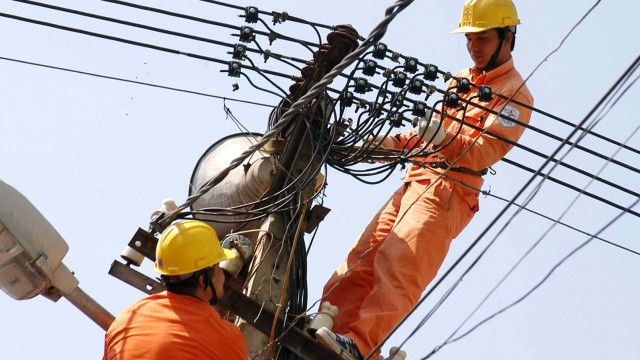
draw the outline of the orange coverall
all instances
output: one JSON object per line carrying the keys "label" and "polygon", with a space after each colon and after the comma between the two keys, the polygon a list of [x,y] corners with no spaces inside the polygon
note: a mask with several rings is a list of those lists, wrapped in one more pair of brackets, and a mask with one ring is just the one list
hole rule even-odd
{"label": "orange coverall", "polygon": [[[324,287],[323,299],[339,307],[332,331],[353,339],[363,356],[368,355],[416,304],[424,290],[436,275],[448,251],[450,243],[466,226],[478,210],[478,191],[484,182],[481,176],[451,171],[442,176],[443,169],[413,165],[409,168],[401,186],[375,216],[351,248],[344,263],[340,265]],[[478,171],[495,164],[512,148],[511,144],[464,125],[457,136],[461,122],[446,118],[442,123],[448,133],[442,145],[453,142],[424,161],[428,163],[444,159],[455,167],[463,167]],[[474,68],[462,70],[455,77],[463,77],[478,85],[489,85],[493,91],[528,105],[533,106],[533,98],[525,85],[516,92],[524,82],[511,60],[485,74]],[[518,141],[525,128],[507,119],[499,117],[470,104],[465,111],[452,109],[446,110],[449,114],[484,129],[514,142]],[[531,110],[515,104],[494,96],[490,102],[482,103],[476,98],[469,101],[527,124],[531,115]],[[418,132],[413,130],[403,134],[394,134],[399,150]],[[477,90],[459,96],[468,99],[477,95]]]}
{"label": "orange coverall", "polygon": [[151,360],[170,359],[193,360],[248,360],[248,355],[246,342],[241,332],[231,323],[221,318],[218,312],[209,304],[190,296],[163,291],[143,298],[130,306],[117,316],[105,335],[105,346],[103,360],[129,360],[140,359]]}

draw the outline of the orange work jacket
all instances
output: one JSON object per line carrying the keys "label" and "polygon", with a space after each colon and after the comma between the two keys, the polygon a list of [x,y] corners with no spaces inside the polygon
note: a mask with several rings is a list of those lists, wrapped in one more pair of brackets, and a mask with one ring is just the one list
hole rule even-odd
{"label": "orange work jacket", "polygon": [[[448,134],[441,145],[449,144],[430,157],[419,159],[427,164],[432,161],[444,161],[457,167],[462,167],[477,171],[490,167],[506,155],[513,145],[500,139],[469,126],[461,126],[461,122],[446,117],[442,123]],[[468,100],[470,104],[466,105],[463,99],[460,103],[465,109],[446,108],[447,113],[467,124],[471,124],[516,143],[526,128],[519,123],[528,124],[531,116],[531,109],[495,96],[488,102],[481,102],[477,97],[477,91],[472,86],[472,91],[465,94],[458,94],[460,98]],[[473,84],[490,86],[493,92],[509,97],[521,103],[533,106],[533,98],[527,87],[523,83],[523,79],[514,66],[513,59],[509,59],[506,63],[486,73],[474,68],[470,68],[460,71],[455,77],[469,79]],[[443,170],[412,163],[403,181],[408,182],[417,180],[437,178]],[[483,180],[481,176],[450,171],[446,174],[478,189],[482,188]],[[408,146],[413,146],[417,141],[417,130],[412,130],[402,134],[395,135],[398,149]],[[505,115],[499,117],[480,107],[486,108]],[[452,79],[449,84],[449,88],[455,90],[456,80]]]}
{"label": "orange work jacket", "polygon": [[231,323],[221,318],[218,312],[209,304],[193,297],[164,291],[160,293],[147,296],[131,305],[118,315],[105,334],[105,347],[103,360],[129,360],[140,359],[151,360],[170,359],[193,360],[248,360],[248,355],[246,342],[241,332]]}

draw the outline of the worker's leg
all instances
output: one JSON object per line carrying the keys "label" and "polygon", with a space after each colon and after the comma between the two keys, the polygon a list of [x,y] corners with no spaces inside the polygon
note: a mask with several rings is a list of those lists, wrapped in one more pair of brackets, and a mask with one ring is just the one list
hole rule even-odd
{"label": "worker's leg", "polygon": [[357,320],[360,307],[364,300],[369,294],[374,285],[373,263],[376,253],[387,234],[392,227],[399,209],[401,200],[407,186],[403,184],[392,196],[390,200],[379,211],[352,246],[344,263],[340,265],[326,284],[323,291],[323,301],[328,301],[332,304],[338,306],[338,313],[334,320],[333,331],[339,333],[343,332],[345,327]]}
{"label": "worker's leg", "polygon": [[451,239],[458,235],[471,219],[474,213],[466,198],[452,189],[458,185],[447,182],[436,182],[433,186],[429,186],[429,180],[410,184],[402,200],[399,214],[395,225],[378,251],[374,263],[375,284],[370,294],[361,305],[358,320],[348,326],[343,334],[355,341],[364,357],[393,329],[418,301],[422,293],[437,273],[448,251]]}

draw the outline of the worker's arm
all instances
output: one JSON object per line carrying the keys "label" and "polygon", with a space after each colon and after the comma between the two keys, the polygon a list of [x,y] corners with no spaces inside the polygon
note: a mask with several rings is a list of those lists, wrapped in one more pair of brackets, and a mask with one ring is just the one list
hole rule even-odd
{"label": "worker's arm", "polygon": [[[443,146],[440,153],[446,157],[448,161],[458,167],[464,167],[476,170],[480,170],[491,166],[500,160],[509,152],[513,145],[503,139],[514,143],[519,140],[526,127],[521,124],[528,124],[531,116],[530,109],[502,99],[495,98],[487,107],[504,116],[500,116],[477,108],[471,109],[471,104],[468,111],[475,119],[484,118],[477,126],[485,130],[474,130],[469,127],[465,131],[458,134],[449,130],[457,128],[450,123],[444,141],[439,145]],[[533,100],[522,93],[518,93],[512,98],[519,102],[533,105]],[[474,119],[469,119],[469,123],[475,123]],[[448,120],[443,123],[454,122],[456,120]]]}

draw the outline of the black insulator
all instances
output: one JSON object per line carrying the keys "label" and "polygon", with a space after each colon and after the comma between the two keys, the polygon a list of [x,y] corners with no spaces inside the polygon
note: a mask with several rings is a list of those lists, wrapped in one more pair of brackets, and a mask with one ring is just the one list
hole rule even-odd
{"label": "black insulator", "polygon": [[240,30],[240,35],[239,37],[240,41],[245,42],[251,42],[254,38],[254,29],[251,27],[247,26],[243,26]]}
{"label": "black insulator", "polygon": [[417,78],[413,78],[409,85],[408,90],[410,93],[418,95],[421,94],[423,85],[423,81],[421,79]]}
{"label": "black insulator", "polygon": [[367,92],[370,88],[370,86],[368,80],[360,77],[355,79],[355,83],[354,90],[357,93],[363,94]]}
{"label": "black insulator", "polygon": [[422,117],[426,115],[427,106],[426,103],[420,101],[416,101],[418,102],[415,102],[413,107],[412,109],[412,113],[413,115],[418,117]]}
{"label": "black insulator", "polygon": [[389,123],[392,127],[401,127],[403,124],[403,118],[400,114],[396,113],[392,114],[388,117]]}
{"label": "black insulator", "polygon": [[493,89],[489,86],[484,85],[478,86],[478,97],[480,101],[487,102],[491,101],[493,97],[492,90]]}
{"label": "black insulator", "polygon": [[394,105],[400,107],[403,105],[405,99],[405,95],[403,92],[399,92],[392,97]]}
{"label": "black insulator", "polygon": [[272,16],[272,21],[274,25],[281,23],[283,23],[288,20],[288,13],[285,11],[281,13],[275,12],[276,11],[272,12],[273,18]]}
{"label": "black insulator", "polygon": [[240,62],[234,61],[230,61],[228,65],[228,76],[233,77],[238,77],[240,76],[242,67]]}
{"label": "black insulator", "polygon": [[249,6],[245,8],[245,22],[250,23],[257,23],[259,16],[259,12],[257,7]]}
{"label": "black insulator", "polygon": [[387,50],[387,46],[383,43],[376,43],[374,46],[372,57],[379,59],[384,59],[386,55]]}
{"label": "black insulator", "polygon": [[402,87],[406,84],[407,78],[407,77],[406,73],[398,71],[396,71],[393,76],[392,85],[396,87]]}
{"label": "black insulator", "polygon": [[377,66],[377,62],[373,60],[369,59],[365,60],[363,71],[362,69],[364,75],[371,76],[375,75],[376,73]]}
{"label": "black insulator", "polygon": [[409,73],[416,73],[418,69],[418,61],[416,58],[410,57],[405,61],[404,68],[404,70]]}
{"label": "black insulator", "polygon": [[428,81],[435,81],[438,77],[438,67],[435,65],[430,64],[426,64],[425,67],[424,74],[424,78]]}
{"label": "black insulator", "polygon": [[347,91],[343,93],[342,102],[342,103],[345,107],[349,107],[353,105],[354,101],[354,95],[352,92],[348,91]]}
{"label": "black insulator", "polygon": [[244,45],[240,44],[235,44],[233,50],[232,54],[232,58],[238,60],[242,60],[245,58],[246,52],[246,48]]}
{"label": "black insulator", "polygon": [[457,81],[457,85],[456,85],[458,94],[459,93],[468,93],[471,89],[471,84],[469,80],[465,78],[462,78]]}
{"label": "black insulator", "polygon": [[447,92],[445,96],[444,101],[445,105],[449,107],[456,108],[458,107],[460,99],[458,95],[456,93],[452,92]]}

